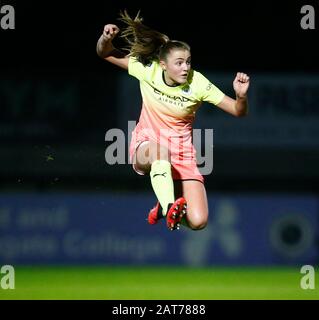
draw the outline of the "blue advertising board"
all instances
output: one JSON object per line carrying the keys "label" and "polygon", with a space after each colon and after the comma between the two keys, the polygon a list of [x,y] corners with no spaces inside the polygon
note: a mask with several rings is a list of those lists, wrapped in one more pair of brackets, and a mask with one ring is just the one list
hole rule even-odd
{"label": "blue advertising board", "polygon": [[172,232],[167,229],[163,220],[158,225],[149,225],[146,220],[148,210],[155,204],[155,198],[152,194],[136,193],[127,194],[113,193],[90,194],[82,193],[64,194],[8,194],[0,196],[0,265],[7,264],[94,264],[165,265],[170,264],[194,266],[227,265],[260,265],[311,264],[317,262],[319,256],[316,241],[318,237],[318,199],[312,196],[276,195],[238,195],[216,194],[208,195],[210,214],[208,226],[202,231],[193,231],[185,228]]}

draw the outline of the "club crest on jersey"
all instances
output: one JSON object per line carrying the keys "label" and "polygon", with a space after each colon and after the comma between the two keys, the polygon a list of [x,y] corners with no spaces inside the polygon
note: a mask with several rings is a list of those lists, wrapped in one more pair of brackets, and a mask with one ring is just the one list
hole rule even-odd
{"label": "club crest on jersey", "polygon": [[191,94],[191,89],[189,85],[187,85],[183,87],[182,90],[183,93],[189,95]]}
{"label": "club crest on jersey", "polygon": [[213,86],[211,82],[209,82],[206,88],[207,91],[209,91],[212,87]]}

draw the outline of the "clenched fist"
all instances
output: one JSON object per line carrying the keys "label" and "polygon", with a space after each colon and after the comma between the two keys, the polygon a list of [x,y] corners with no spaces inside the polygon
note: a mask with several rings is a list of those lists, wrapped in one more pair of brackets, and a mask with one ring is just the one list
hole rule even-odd
{"label": "clenched fist", "polygon": [[104,26],[104,28],[102,36],[105,41],[112,41],[116,35],[120,32],[120,30],[116,25],[112,24],[108,24]]}
{"label": "clenched fist", "polygon": [[250,79],[248,75],[244,73],[238,72],[233,82],[233,87],[236,93],[236,96],[239,97],[245,97],[247,93],[249,87],[250,81]]}

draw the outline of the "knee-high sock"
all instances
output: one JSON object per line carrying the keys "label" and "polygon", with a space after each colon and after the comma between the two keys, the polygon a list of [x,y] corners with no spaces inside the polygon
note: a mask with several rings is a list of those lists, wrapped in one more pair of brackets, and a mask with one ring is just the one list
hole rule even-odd
{"label": "knee-high sock", "polygon": [[163,215],[165,216],[167,212],[169,203],[174,203],[175,199],[174,192],[174,185],[171,172],[171,163],[166,160],[155,160],[151,166],[151,170],[150,174],[151,182],[153,189],[163,209]]}

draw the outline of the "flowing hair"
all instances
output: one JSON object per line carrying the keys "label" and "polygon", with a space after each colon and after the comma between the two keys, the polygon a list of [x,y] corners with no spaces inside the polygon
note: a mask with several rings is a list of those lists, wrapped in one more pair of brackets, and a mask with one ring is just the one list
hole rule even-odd
{"label": "flowing hair", "polygon": [[127,42],[128,46],[124,49],[130,51],[129,55],[137,58],[142,63],[146,65],[154,60],[165,59],[170,51],[173,49],[181,49],[190,51],[190,46],[183,41],[170,40],[168,36],[162,33],[152,29],[142,23],[143,19],[140,15],[140,10],[134,19],[132,19],[125,9],[124,12],[120,12],[120,17],[119,19],[127,25],[120,36]]}

